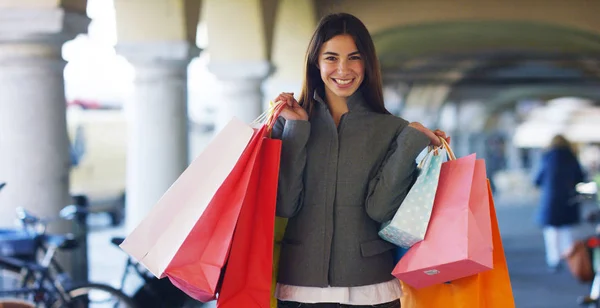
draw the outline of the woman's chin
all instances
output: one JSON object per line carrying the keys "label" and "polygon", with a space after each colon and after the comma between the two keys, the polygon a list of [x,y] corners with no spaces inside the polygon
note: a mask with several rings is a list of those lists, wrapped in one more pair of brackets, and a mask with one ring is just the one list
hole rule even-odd
{"label": "woman's chin", "polygon": [[356,92],[357,88],[356,87],[346,88],[340,88],[336,86],[332,86],[334,87],[329,87],[329,90],[336,96],[345,98],[349,97]]}

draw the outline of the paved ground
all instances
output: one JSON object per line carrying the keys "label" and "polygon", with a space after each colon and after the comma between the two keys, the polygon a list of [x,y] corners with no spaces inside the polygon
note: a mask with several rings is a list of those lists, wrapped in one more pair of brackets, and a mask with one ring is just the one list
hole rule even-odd
{"label": "paved ground", "polygon": [[[512,282],[517,308],[564,308],[577,307],[576,302],[577,297],[586,293],[588,287],[575,281],[566,270],[552,275],[546,271],[544,260],[543,242],[541,233],[533,223],[533,218],[535,200],[520,199],[508,200],[501,198],[497,198],[497,210]],[[109,243],[109,238],[114,235],[123,236],[123,231],[119,229],[101,227],[109,221],[101,215],[91,219],[93,230],[90,236],[89,254],[91,267],[89,276],[92,280],[106,282],[117,285],[123,270],[126,255]],[[134,280],[130,280],[127,291],[130,292],[138,286]],[[582,236],[591,231],[589,227],[582,227],[578,234]]]}
{"label": "paved ground", "polygon": [[[589,286],[580,284],[569,274],[567,269],[555,274],[551,274],[546,270],[544,258],[543,238],[541,232],[532,222],[535,208],[529,204],[499,204],[497,211],[513,288],[517,308],[564,308],[577,307],[576,300],[578,296],[585,295]],[[590,226],[582,226],[577,233],[579,237],[588,235],[592,231]]]}

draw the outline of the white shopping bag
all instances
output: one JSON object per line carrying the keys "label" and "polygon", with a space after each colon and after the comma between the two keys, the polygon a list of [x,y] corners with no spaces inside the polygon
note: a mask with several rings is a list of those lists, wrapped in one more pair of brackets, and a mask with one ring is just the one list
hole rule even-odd
{"label": "white shopping bag", "polygon": [[165,270],[178,251],[211,200],[237,163],[252,137],[254,132],[253,128],[239,120],[234,118],[217,134],[203,152],[196,158],[166,192],[141,222],[126,238],[120,246],[127,253],[146,267],[151,273],[160,278],[165,276]]}

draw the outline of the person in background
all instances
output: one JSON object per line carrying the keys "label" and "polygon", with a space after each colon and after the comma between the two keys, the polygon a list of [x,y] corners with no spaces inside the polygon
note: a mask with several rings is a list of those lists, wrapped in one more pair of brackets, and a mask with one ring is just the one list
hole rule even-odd
{"label": "person in background", "polygon": [[556,135],[551,141],[550,145],[546,152],[542,155],[540,165],[534,179],[535,185],[541,189],[541,193],[537,219],[543,230],[545,245],[547,266],[551,272],[556,272],[559,268],[562,256],[573,244],[572,227],[580,222],[580,209],[575,190],[576,184],[584,181],[584,174],[568,140],[563,135]]}
{"label": "person in background", "polygon": [[428,145],[440,145],[446,134],[439,130],[433,131],[416,122],[411,123],[388,112],[383,101],[381,76],[374,46],[369,32],[360,20],[349,14],[339,13],[325,16],[318,25],[307,50],[303,88],[297,102],[292,93],[282,93],[273,101],[287,104],[273,129],[273,138],[282,139],[282,148],[277,205],[277,216],[289,218],[282,242],[276,291],[279,307],[305,308],[342,307],[372,307],[389,308],[400,307],[401,288],[398,280],[390,274],[394,267],[394,245],[379,238],[378,233],[381,224],[392,218],[407,194],[415,174],[417,156]]}

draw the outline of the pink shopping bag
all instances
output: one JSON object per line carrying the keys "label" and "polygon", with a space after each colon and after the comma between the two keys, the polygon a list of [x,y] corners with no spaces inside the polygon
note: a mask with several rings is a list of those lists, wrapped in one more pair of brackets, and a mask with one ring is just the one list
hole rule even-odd
{"label": "pink shopping bag", "polygon": [[398,263],[392,273],[395,277],[417,289],[473,275],[493,268],[493,249],[490,213],[486,179],[485,162],[481,159],[476,159],[475,153],[468,156],[446,162],[442,166],[431,219],[424,240],[411,247]]}

